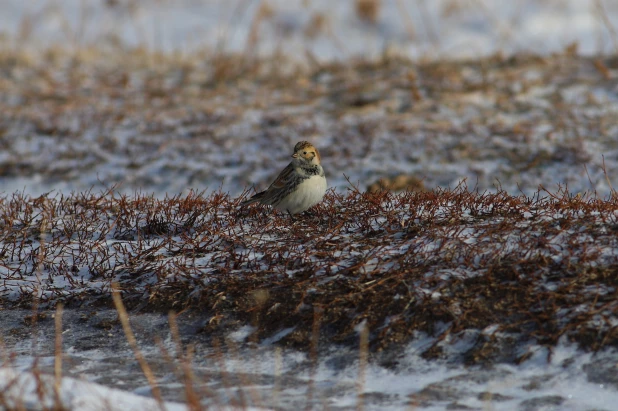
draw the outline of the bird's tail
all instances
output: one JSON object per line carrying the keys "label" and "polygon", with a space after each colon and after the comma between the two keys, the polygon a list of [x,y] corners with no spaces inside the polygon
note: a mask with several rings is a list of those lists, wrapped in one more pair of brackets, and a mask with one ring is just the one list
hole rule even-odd
{"label": "bird's tail", "polygon": [[262,199],[265,192],[266,191],[263,191],[256,194],[250,198],[242,202],[240,205],[243,207],[256,203],[261,202]]}

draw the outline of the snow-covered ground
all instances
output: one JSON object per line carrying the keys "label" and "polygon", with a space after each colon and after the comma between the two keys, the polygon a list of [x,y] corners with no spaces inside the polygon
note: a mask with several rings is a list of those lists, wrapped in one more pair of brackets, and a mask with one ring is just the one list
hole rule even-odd
{"label": "snow-covered ground", "polygon": [[[104,386],[64,377],[56,387],[54,377],[47,375],[38,375],[28,372],[19,372],[12,368],[2,367],[0,371],[0,400],[3,405],[11,409],[52,409],[57,406],[62,409],[81,410],[137,411],[149,409],[156,409],[160,407],[155,400],[119,390],[111,389]],[[168,410],[180,411],[188,409],[185,405],[166,402],[163,407]]]}
{"label": "snow-covered ground", "polygon": [[[216,348],[207,344],[196,334],[191,340],[195,354],[191,364],[196,392],[206,408],[222,409],[232,403],[232,409],[286,409],[305,408],[312,403],[314,409],[357,409],[361,403],[367,410],[395,410],[409,408],[423,410],[462,409],[487,410],[612,410],[618,399],[618,388],[615,377],[616,351],[610,350],[596,354],[584,353],[563,340],[550,354],[546,347],[530,347],[530,357],[520,365],[496,364],[490,367],[463,367],[455,362],[423,359],[419,354],[432,339],[420,336],[398,355],[400,362],[395,368],[372,363],[361,365],[358,351],[336,348],[322,351],[315,366],[308,355],[285,349],[278,349],[270,342],[242,348],[243,341],[250,336],[251,330],[247,328],[229,334],[228,340],[237,346]],[[59,397],[70,410],[128,410],[151,409],[155,405],[150,388],[129,347],[120,335],[83,322],[65,327],[64,377]],[[11,337],[7,348],[15,355],[11,368],[0,368],[0,391],[5,393],[4,401],[19,401],[35,410],[37,404],[54,405],[53,387],[54,333],[53,321],[37,326],[36,338],[25,337],[15,346]],[[131,318],[137,329],[144,331],[138,338],[146,359],[159,375],[158,385],[168,402],[165,409],[181,411],[185,388],[183,380],[177,376],[179,363],[173,360],[163,360],[162,347],[174,358],[175,345],[167,329],[165,315],[139,314]],[[114,318],[115,311],[66,311],[67,317]],[[40,383],[30,374],[35,358],[32,353],[36,353],[36,369],[47,376]],[[464,338],[451,348],[458,352],[473,341]],[[10,321],[18,321],[27,311],[17,311],[9,315]],[[36,388],[44,385],[45,401],[41,401]],[[162,341],[154,345],[152,338],[155,334]],[[7,391],[2,389],[17,378]]]}
{"label": "snow-covered ground", "polygon": [[581,52],[588,54],[616,51],[616,36],[612,32],[618,24],[618,2],[607,0],[524,0],[513,2],[494,0],[467,1],[461,0],[380,0],[375,16],[369,11],[364,19],[355,11],[355,0],[272,0],[264,1],[232,0],[169,0],[152,3],[126,0],[110,1],[85,1],[73,0],[24,2],[20,0],[3,0],[0,16],[0,30],[12,37],[20,38],[39,45],[58,43],[95,44],[115,39],[130,46],[145,46],[153,49],[188,52],[205,47],[241,52],[256,45],[261,53],[267,54],[279,49],[285,54],[303,57],[307,50],[321,59],[343,59],[356,55],[374,56],[381,54],[385,47],[393,47],[412,57],[475,57],[500,51],[510,53],[516,51],[548,53],[557,51],[574,42],[578,43]]}
{"label": "snow-covered ground", "polygon": [[[557,183],[566,184],[575,192],[595,190],[604,196],[610,191],[604,165],[611,183],[618,170],[615,142],[618,94],[614,81],[617,75],[611,59],[600,67],[568,57],[519,65],[517,61],[454,68],[402,65],[399,69],[326,73],[283,87],[255,87],[254,83],[213,90],[203,86],[208,69],[208,57],[185,75],[176,67],[158,74],[164,96],[145,100],[153,68],[122,70],[122,62],[109,71],[99,62],[73,67],[69,59],[55,64],[35,52],[55,43],[67,48],[118,48],[120,44],[186,53],[201,47],[250,55],[254,42],[264,55],[279,47],[285,57],[305,59],[308,51],[318,59],[344,61],[354,55],[381,56],[386,43],[405,56],[439,58],[484,56],[496,52],[538,52],[548,56],[575,42],[579,53],[593,54],[617,51],[618,2],[597,0],[526,1],[381,1],[374,23],[363,21],[354,10],[354,1],[162,1],[155,4],[127,1],[30,1],[4,0],[0,20],[4,46],[12,50],[33,49],[28,58],[33,67],[7,69],[2,114],[6,119],[0,141],[1,192],[10,193],[20,189],[37,196],[52,189],[64,192],[121,183],[120,190],[176,194],[194,188],[239,193],[248,186],[264,187],[288,161],[290,148],[300,139],[310,139],[322,152],[330,187],[344,188],[347,184],[344,174],[364,186],[382,177],[404,174],[418,176],[428,188],[454,186],[463,179],[480,190],[490,190],[498,185],[509,192],[535,192],[540,183],[555,191]],[[327,22],[317,36],[306,34],[314,15],[324,15]],[[251,26],[259,32],[251,42]]]}
{"label": "snow-covered ground", "polygon": [[144,59],[128,52],[115,61],[113,55],[84,60],[74,67],[71,55],[49,61],[18,57],[6,61],[9,68],[15,60],[22,63],[8,71],[0,99],[0,190],[8,194],[18,190],[36,196],[54,189],[58,192],[96,190],[118,184],[120,192],[155,192],[159,198],[195,190],[221,190],[235,196],[248,187],[266,188],[289,161],[292,147],[300,140],[310,140],[320,151],[329,186],[341,192],[349,186],[346,176],[363,190],[380,178],[412,176],[423,181],[426,188],[456,187],[464,178],[471,189],[495,191],[497,186],[512,194],[535,194],[540,184],[554,192],[561,183],[575,193],[595,191],[601,196],[608,195],[618,173],[618,90],[615,85],[616,71],[613,59],[597,60],[565,54],[548,57],[524,56],[465,62],[414,63],[397,59],[385,65],[356,63],[328,68],[316,75],[300,74],[282,82],[252,74],[229,86],[207,87],[209,64],[199,61],[183,74],[182,63],[170,61],[151,69]]}
{"label": "snow-covered ground", "polygon": [[[57,0],[47,1],[1,0],[0,29],[2,46],[37,51],[53,45],[106,47],[118,43],[155,50],[191,52],[205,48],[266,55],[276,50],[300,60],[310,54],[320,61],[343,61],[357,55],[376,57],[387,49],[414,58],[473,58],[499,52],[535,52],[549,55],[577,42],[579,53],[592,54],[617,52],[618,2],[606,0],[447,1],[384,0],[374,20],[358,18],[353,1],[312,0],[230,1],[175,0],[154,2]],[[540,71],[531,70],[512,81],[512,89],[518,109],[528,104],[538,111],[521,111],[479,123],[486,115],[485,108],[499,103],[478,92],[461,95],[461,106],[451,112],[447,104],[429,108],[432,128],[406,146],[380,127],[392,118],[391,103],[403,107],[407,102],[394,97],[368,116],[364,111],[337,117],[319,116],[292,124],[314,136],[331,162],[331,186],[345,187],[344,170],[355,182],[391,172],[420,173],[428,186],[453,185],[466,176],[471,186],[478,180],[481,190],[493,186],[497,174],[506,172],[500,180],[509,191],[535,190],[537,185],[567,181],[576,190],[610,191],[602,169],[605,161],[611,178],[616,168],[615,125],[605,121],[597,131],[598,117],[618,112],[615,68],[610,67],[607,83],[544,85]],[[587,354],[562,340],[549,357],[547,347],[528,347],[532,355],[520,365],[498,363],[488,368],[466,367],[459,362],[422,359],[418,352],[428,338],[421,335],[401,352],[396,369],[372,362],[361,372],[357,351],[321,351],[315,371],[308,356],[289,350],[279,351],[271,342],[219,357],[215,349],[198,340],[192,367],[213,393],[204,404],[218,406],[243,401],[256,407],[279,408],[305,407],[310,396],[316,408],[358,408],[360,391],[366,409],[401,409],[438,410],[446,408],[507,410],[559,410],[614,409],[618,401],[615,367],[618,357],[613,350]],[[168,129],[148,130],[148,115],[107,127],[88,129],[85,138],[59,144],[54,135],[35,140],[27,122],[4,131],[16,140],[0,154],[36,170],[33,175],[3,174],[1,191],[8,195],[17,189],[32,193],[87,189],[101,180],[107,183],[123,179],[130,189],[176,194],[189,187],[218,188],[237,193],[248,183],[266,184],[287,160],[286,144],[304,135],[287,135],[286,118],[308,116],[312,106],[261,108],[257,107],[233,118],[237,105],[221,101],[219,109],[192,118],[199,123],[224,123],[212,135],[221,141],[190,141],[192,133],[210,133],[187,126],[171,110],[163,120],[153,112],[149,118]],[[61,386],[61,401],[71,409],[146,409],[153,405],[146,382],[123,336],[81,327],[79,312],[68,313],[65,325],[65,377]],[[26,406],[53,405],[54,397],[41,398],[32,373],[33,365],[53,375],[53,330],[31,336],[19,323],[27,313],[12,309],[11,316],[3,312],[2,330],[18,330],[1,337],[10,368],[0,369],[0,392]],[[576,107],[564,129],[577,129],[574,135],[557,133],[534,114],[552,108],[554,94]],[[358,154],[364,147],[352,147],[345,157],[337,157],[339,144],[350,138],[348,123],[374,130],[373,153]],[[45,114],[42,129],[50,122],[56,129],[74,131],[75,117],[70,113],[91,114],[89,106],[79,106],[60,114]],[[169,372],[160,383],[170,401],[181,401],[184,388]],[[520,168],[508,168],[496,149],[522,150]],[[106,166],[83,171],[66,153],[79,153],[93,164],[103,158]],[[143,338],[140,342],[150,362],[162,361],[154,339]],[[150,337],[166,321],[135,314]],[[499,135],[502,127],[522,127],[521,142]],[[238,144],[228,137],[236,135],[253,154],[238,160]],[[460,134],[450,135],[439,128],[448,121],[460,123]],[[427,121],[429,116],[402,120],[399,126],[414,128]],[[277,142],[276,160],[265,158],[258,149],[273,147],[272,138]],[[115,149],[108,152],[97,138],[108,131]],[[284,125],[254,139],[267,122]],[[464,338],[446,348],[463,351],[470,342]],[[229,337],[241,345],[247,336],[238,331]],[[152,162],[135,165],[144,155],[152,157]],[[168,402],[166,409],[184,409],[182,405]],[[162,331],[161,339],[171,346],[169,333]],[[44,172],[51,170],[61,177],[52,179]],[[479,135],[491,143],[477,145]],[[471,69],[463,74],[473,77],[478,73]],[[43,383],[53,387],[52,378]]]}

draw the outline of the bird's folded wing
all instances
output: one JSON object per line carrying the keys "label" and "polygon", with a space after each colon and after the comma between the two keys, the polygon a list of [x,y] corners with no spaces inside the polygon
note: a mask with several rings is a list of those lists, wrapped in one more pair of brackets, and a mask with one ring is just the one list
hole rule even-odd
{"label": "bird's folded wing", "polygon": [[265,192],[263,196],[261,201],[263,204],[267,204],[271,205],[279,201],[284,193],[293,185],[295,177],[295,171],[292,163],[290,163],[278,176],[275,181],[271,184]]}

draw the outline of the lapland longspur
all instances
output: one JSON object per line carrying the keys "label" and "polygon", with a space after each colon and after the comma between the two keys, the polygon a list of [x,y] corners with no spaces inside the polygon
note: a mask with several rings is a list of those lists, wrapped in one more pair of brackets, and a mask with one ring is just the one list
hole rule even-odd
{"label": "lapland longspur", "polygon": [[320,163],[320,156],[318,151],[310,142],[302,141],[295,145],[293,159],[266,190],[258,193],[240,205],[244,206],[256,203],[272,206],[282,211],[286,211],[292,216],[308,209],[322,200],[327,187],[324,171]]}

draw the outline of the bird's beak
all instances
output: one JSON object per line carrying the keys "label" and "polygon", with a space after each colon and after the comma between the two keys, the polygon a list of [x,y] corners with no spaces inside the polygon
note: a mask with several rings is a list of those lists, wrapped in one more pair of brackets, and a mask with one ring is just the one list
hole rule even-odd
{"label": "bird's beak", "polygon": [[296,153],[295,153],[290,157],[297,158],[298,158],[298,154]]}

